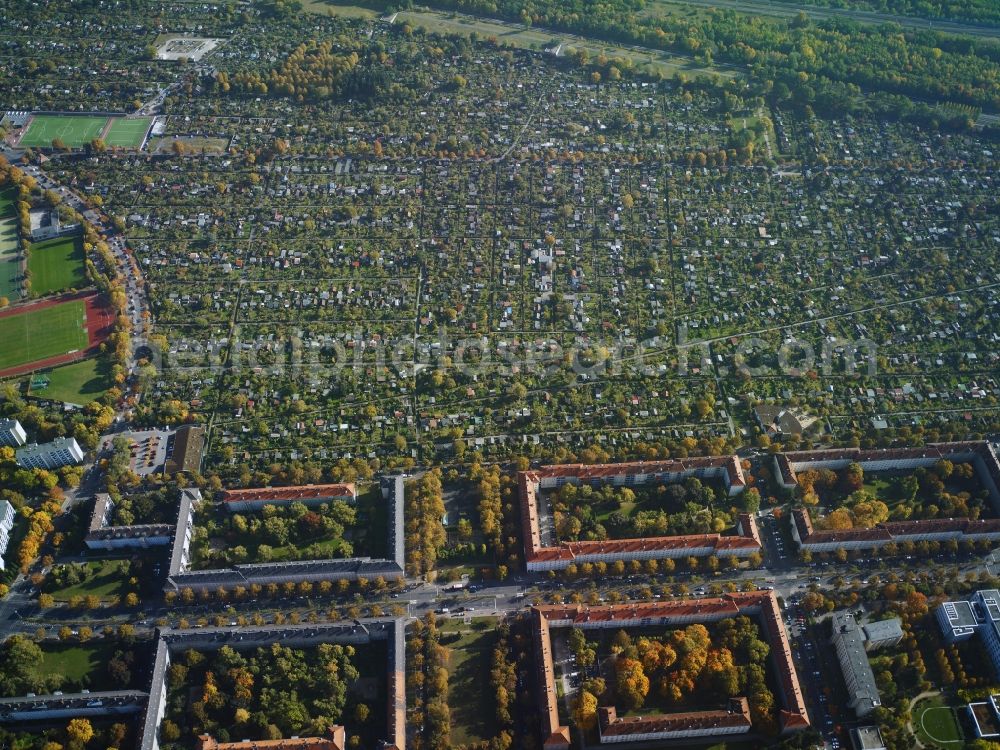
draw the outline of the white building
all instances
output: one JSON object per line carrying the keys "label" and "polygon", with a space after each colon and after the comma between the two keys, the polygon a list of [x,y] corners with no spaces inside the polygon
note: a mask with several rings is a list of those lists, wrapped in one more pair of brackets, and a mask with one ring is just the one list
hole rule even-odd
{"label": "white building", "polygon": [[27,442],[27,436],[21,423],[15,419],[5,419],[0,421],[0,445],[5,446],[19,447],[23,445]]}
{"label": "white building", "polygon": [[35,468],[54,469],[67,465],[81,463],[84,457],[84,452],[75,438],[62,437],[45,444],[31,444],[16,450],[16,462],[23,468]]}
{"label": "white building", "polygon": [[0,570],[5,570],[5,561],[4,559],[10,539],[10,535],[16,515],[14,507],[7,500],[0,500]]}

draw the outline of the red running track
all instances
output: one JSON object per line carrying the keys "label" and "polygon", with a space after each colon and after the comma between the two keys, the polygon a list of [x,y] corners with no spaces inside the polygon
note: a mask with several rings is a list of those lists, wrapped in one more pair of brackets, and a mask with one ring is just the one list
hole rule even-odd
{"label": "red running track", "polygon": [[46,358],[0,370],[0,378],[17,376],[81,360],[96,352],[99,347],[112,333],[115,322],[115,314],[113,309],[98,293],[91,291],[82,291],[40,301],[17,305],[0,311],[0,318],[8,317],[78,300],[85,301],[88,344],[86,349]]}

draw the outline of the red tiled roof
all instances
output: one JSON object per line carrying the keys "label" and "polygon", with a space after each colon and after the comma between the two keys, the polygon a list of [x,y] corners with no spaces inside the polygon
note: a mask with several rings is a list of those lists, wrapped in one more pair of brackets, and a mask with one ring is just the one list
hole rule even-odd
{"label": "red tiled roof", "polygon": [[568,542],[551,547],[542,547],[537,498],[539,482],[547,478],[571,478],[583,481],[607,479],[634,474],[663,474],[717,467],[725,469],[731,485],[745,486],[745,478],[738,457],[732,455],[667,461],[631,462],[612,464],[570,464],[545,466],[535,470],[517,473],[523,533],[527,562],[538,562],[572,560],[579,556],[590,555],[626,555],[647,551],[669,552],[685,549],[713,548],[719,554],[760,548],[760,537],[751,530],[737,536],[722,536],[718,534],[682,535],[613,540]]}
{"label": "red tiled roof", "polygon": [[649,734],[738,727],[750,728],[751,724],[748,702],[746,698],[732,698],[728,709],[700,711],[625,717],[618,717],[614,706],[599,708],[600,732],[602,737],[618,737],[636,734]]}
{"label": "red tiled roof", "polygon": [[542,692],[548,713],[547,722],[558,722],[558,706],[554,686],[554,674],[551,653],[537,643],[538,639],[548,639],[548,624],[549,620],[566,621],[581,627],[597,622],[626,623],[663,618],[681,618],[685,621],[699,617],[708,620],[737,616],[745,612],[758,612],[774,659],[775,670],[783,698],[783,709],[779,715],[783,729],[800,729],[809,726],[808,714],[792,656],[792,651],[774,593],[770,591],[730,593],[719,597],[593,606],[573,604],[535,606],[532,611],[539,669],[539,681],[545,688]]}
{"label": "red tiled roof", "polygon": [[544,746],[553,748],[567,746],[569,742],[569,728],[559,724],[558,707],[558,699],[555,680],[548,620],[538,609],[532,611],[533,621],[533,640],[536,662],[539,666],[537,689],[544,703],[544,709],[542,717],[543,725]]}
{"label": "red tiled roof", "polygon": [[762,542],[757,521],[754,515],[750,513],[741,513],[738,518],[741,533],[741,537],[752,540],[758,547],[762,547]]}
{"label": "red tiled roof", "polygon": [[967,519],[924,519],[909,521],[886,522],[871,528],[859,528],[840,530],[821,529],[815,530],[806,509],[798,508],[792,512],[802,542],[807,544],[824,543],[842,543],[862,541],[883,541],[888,542],[898,539],[906,541],[904,537],[935,533],[955,532],[968,535],[1000,533],[1000,519],[971,520]]}
{"label": "red tiled roof", "polygon": [[574,477],[582,480],[611,478],[631,474],[656,474],[675,473],[715,467],[725,469],[728,481],[733,485],[745,486],[745,478],[739,458],[734,455],[722,456],[700,457],[670,460],[627,462],[608,464],[571,464],[551,465],[542,467],[535,472],[539,478],[562,477]]}
{"label": "red tiled roof", "polygon": [[298,737],[270,740],[248,740],[233,742],[217,742],[210,734],[203,734],[199,736],[197,745],[199,750],[344,750],[346,746],[346,734],[344,726],[337,725],[329,727],[326,737]]}
{"label": "red tiled roof", "polygon": [[[1000,519],[973,520],[965,519],[929,519],[888,522],[869,529],[829,530],[815,530],[806,510],[799,508],[792,513],[802,543],[890,542],[894,539],[931,533],[957,532],[968,535],[1000,533]],[[981,458],[996,488],[1000,489],[1000,462],[992,445],[985,441],[959,441],[931,444],[922,447],[861,450],[854,448],[795,452],[775,455],[779,470],[786,464],[791,478],[796,479],[791,465],[833,460],[848,460],[862,463],[867,461],[904,460],[918,458],[946,459],[956,455],[972,453]]]}
{"label": "red tiled roof", "polygon": [[795,472],[791,465],[787,455],[779,453],[775,455],[775,459],[779,475],[779,478],[782,483],[788,485],[797,483],[797,477]]}

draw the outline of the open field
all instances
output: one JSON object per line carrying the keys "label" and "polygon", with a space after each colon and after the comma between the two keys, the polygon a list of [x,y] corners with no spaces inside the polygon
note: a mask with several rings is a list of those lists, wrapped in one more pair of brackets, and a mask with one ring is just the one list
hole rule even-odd
{"label": "open field", "polygon": [[[469,626],[458,620],[447,620],[442,628],[444,636],[443,643],[450,651],[449,672],[449,687],[452,722],[451,739],[453,745],[464,745],[486,741],[497,734],[494,719],[496,709],[491,700],[488,676],[491,668],[493,648],[496,641],[495,620],[491,618],[475,618]],[[458,631],[461,636],[456,640],[452,640],[450,635]]]}
{"label": "open field", "polygon": [[925,747],[956,748],[964,746],[959,727],[954,714],[952,707],[948,706],[939,695],[922,701],[914,707],[913,718],[913,724],[917,738]]}
{"label": "open field", "polygon": [[333,3],[326,0],[305,0],[302,4],[304,10],[308,12],[326,13],[328,10],[332,10],[336,15],[347,18],[375,19],[381,15],[378,10],[360,5],[353,5],[346,3]]}
{"label": "open field", "polygon": [[31,246],[28,263],[28,268],[31,274],[31,288],[35,295],[41,296],[73,288],[85,287],[87,283],[84,266],[84,257],[82,237],[75,237],[60,237],[35,244]]}
{"label": "open field", "polygon": [[58,367],[42,375],[50,381],[47,387],[29,390],[29,395],[42,398],[80,405],[84,405],[101,397],[110,385],[107,361],[101,356]]}
{"label": "open field", "polygon": [[124,583],[123,570],[127,570],[127,561],[119,560],[106,560],[87,563],[89,575],[86,579],[77,584],[49,592],[58,601],[67,601],[75,596],[85,597],[89,595],[95,595],[102,599],[106,599],[116,595],[121,591]]}
{"label": "open field", "polygon": [[152,122],[152,117],[143,117],[134,119],[118,118],[113,118],[104,138],[107,147],[137,148],[141,145]]}
{"label": "open field", "polygon": [[[110,644],[76,645],[46,644],[43,649],[44,656],[41,669],[46,674],[60,674],[72,683],[82,683],[90,685],[95,675],[103,674],[105,665],[113,655],[114,651]],[[96,685],[93,689],[99,689],[104,686]],[[107,684],[107,688],[114,687]]]}
{"label": "open field", "polygon": [[20,138],[19,145],[23,147],[51,147],[53,139],[59,139],[70,148],[80,147],[101,136],[109,118],[100,116],[50,115],[35,115]]}
{"label": "open field", "polygon": [[11,367],[86,348],[88,344],[88,336],[85,324],[86,314],[85,302],[76,300],[65,303],[0,318],[0,338],[5,344],[0,350],[0,369]]}
{"label": "open field", "polygon": [[[615,44],[562,32],[531,28],[499,19],[487,19],[459,13],[428,10],[407,10],[394,14],[394,23],[424,28],[432,32],[470,36],[474,33],[482,37],[495,37],[503,43],[526,49],[541,50],[563,44],[559,55],[564,56],[574,51],[584,50],[593,57],[600,55],[630,59],[636,67],[669,76],[681,71],[696,74],[716,74],[733,77],[735,71],[714,67],[703,67],[692,59],[658,50]],[[321,13],[329,12],[349,18],[370,18],[378,15],[375,11],[354,4],[314,0],[306,5],[307,9]]]}
{"label": "open field", "polygon": [[11,301],[16,301],[20,295],[20,262],[18,256],[18,239],[13,190],[7,190],[0,194],[0,296],[6,297]]}
{"label": "open field", "polygon": [[174,143],[180,143],[184,153],[195,154],[207,153],[212,154],[219,154],[224,153],[229,144],[228,140],[224,138],[193,136],[185,137],[162,137],[152,138],[147,147],[148,151],[152,153],[167,154],[172,153],[174,149]]}
{"label": "open field", "polygon": [[560,44],[564,45],[560,52],[563,56],[577,50],[584,50],[592,57],[603,55],[630,59],[637,68],[648,68],[650,72],[657,72],[666,76],[671,76],[680,71],[709,74],[733,75],[732,71],[725,71],[715,67],[708,68],[702,67],[692,59],[652,49],[614,44],[561,32],[529,28],[523,25],[459,14],[429,11],[404,11],[397,14],[395,23],[407,23],[413,26],[421,26],[432,32],[470,36],[473,32],[486,37],[496,37],[502,42],[527,49],[553,48]]}

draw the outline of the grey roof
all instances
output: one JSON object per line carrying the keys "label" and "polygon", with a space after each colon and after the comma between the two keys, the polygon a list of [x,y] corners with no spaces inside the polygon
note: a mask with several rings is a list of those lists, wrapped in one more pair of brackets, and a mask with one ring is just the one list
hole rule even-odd
{"label": "grey roof", "polygon": [[392,558],[396,564],[401,570],[405,568],[404,525],[405,475],[396,475],[389,477],[382,477],[381,482],[383,490],[387,495],[390,510],[389,519],[389,546]]}
{"label": "grey roof", "polygon": [[950,602],[944,602],[941,606],[949,625],[953,629],[958,629],[978,626],[978,622],[971,604],[969,601],[961,600]]}
{"label": "grey roof", "polygon": [[141,738],[139,744],[140,750],[153,750],[158,744],[159,723],[165,703],[166,681],[166,671],[169,664],[169,653],[167,644],[161,636],[157,638],[157,647],[154,658],[151,682]]}
{"label": "grey roof", "polygon": [[875,622],[871,622],[863,626],[863,629],[867,640],[872,641],[880,641],[894,639],[901,639],[904,635],[899,617]]}
{"label": "grey roof", "polygon": [[994,622],[1000,621],[1000,591],[993,589],[980,590],[977,595],[982,604],[988,619]]}
{"label": "grey roof", "polygon": [[187,529],[193,510],[193,503],[201,500],[200,490],[196,489],[182,489],[177,520],[169,570],[170,576],[180,572],[185,551],[185,537]]}
{"label": "grey roof", "polygon": [[884,750],[885,746],[878,728],[875,726],[854,727],[851,731],[855,747],[859,750]]}
{"label": "grey roof", "polygon": [[82,702],[107,699],[112,700],[131,700],[144,699],[149,695],[145,692],[134,690],[122,690],[120,691],[95,691],[87,693],[66,693],[62,695],[46,694],[32,697],[20,696],[0,698],[0,706],[21,706],[41,703],[58,704],[71,704],[75,702]]}
{"label": "grey roof", "polygon": [[864,644],[864,635],[851,612],[838,612],[832,617],[833,639],[842,669],[845,673],[845,681],[849,686],[853,683],[852,703],[863,704],[875,706],[880,705],[880,696]]}

